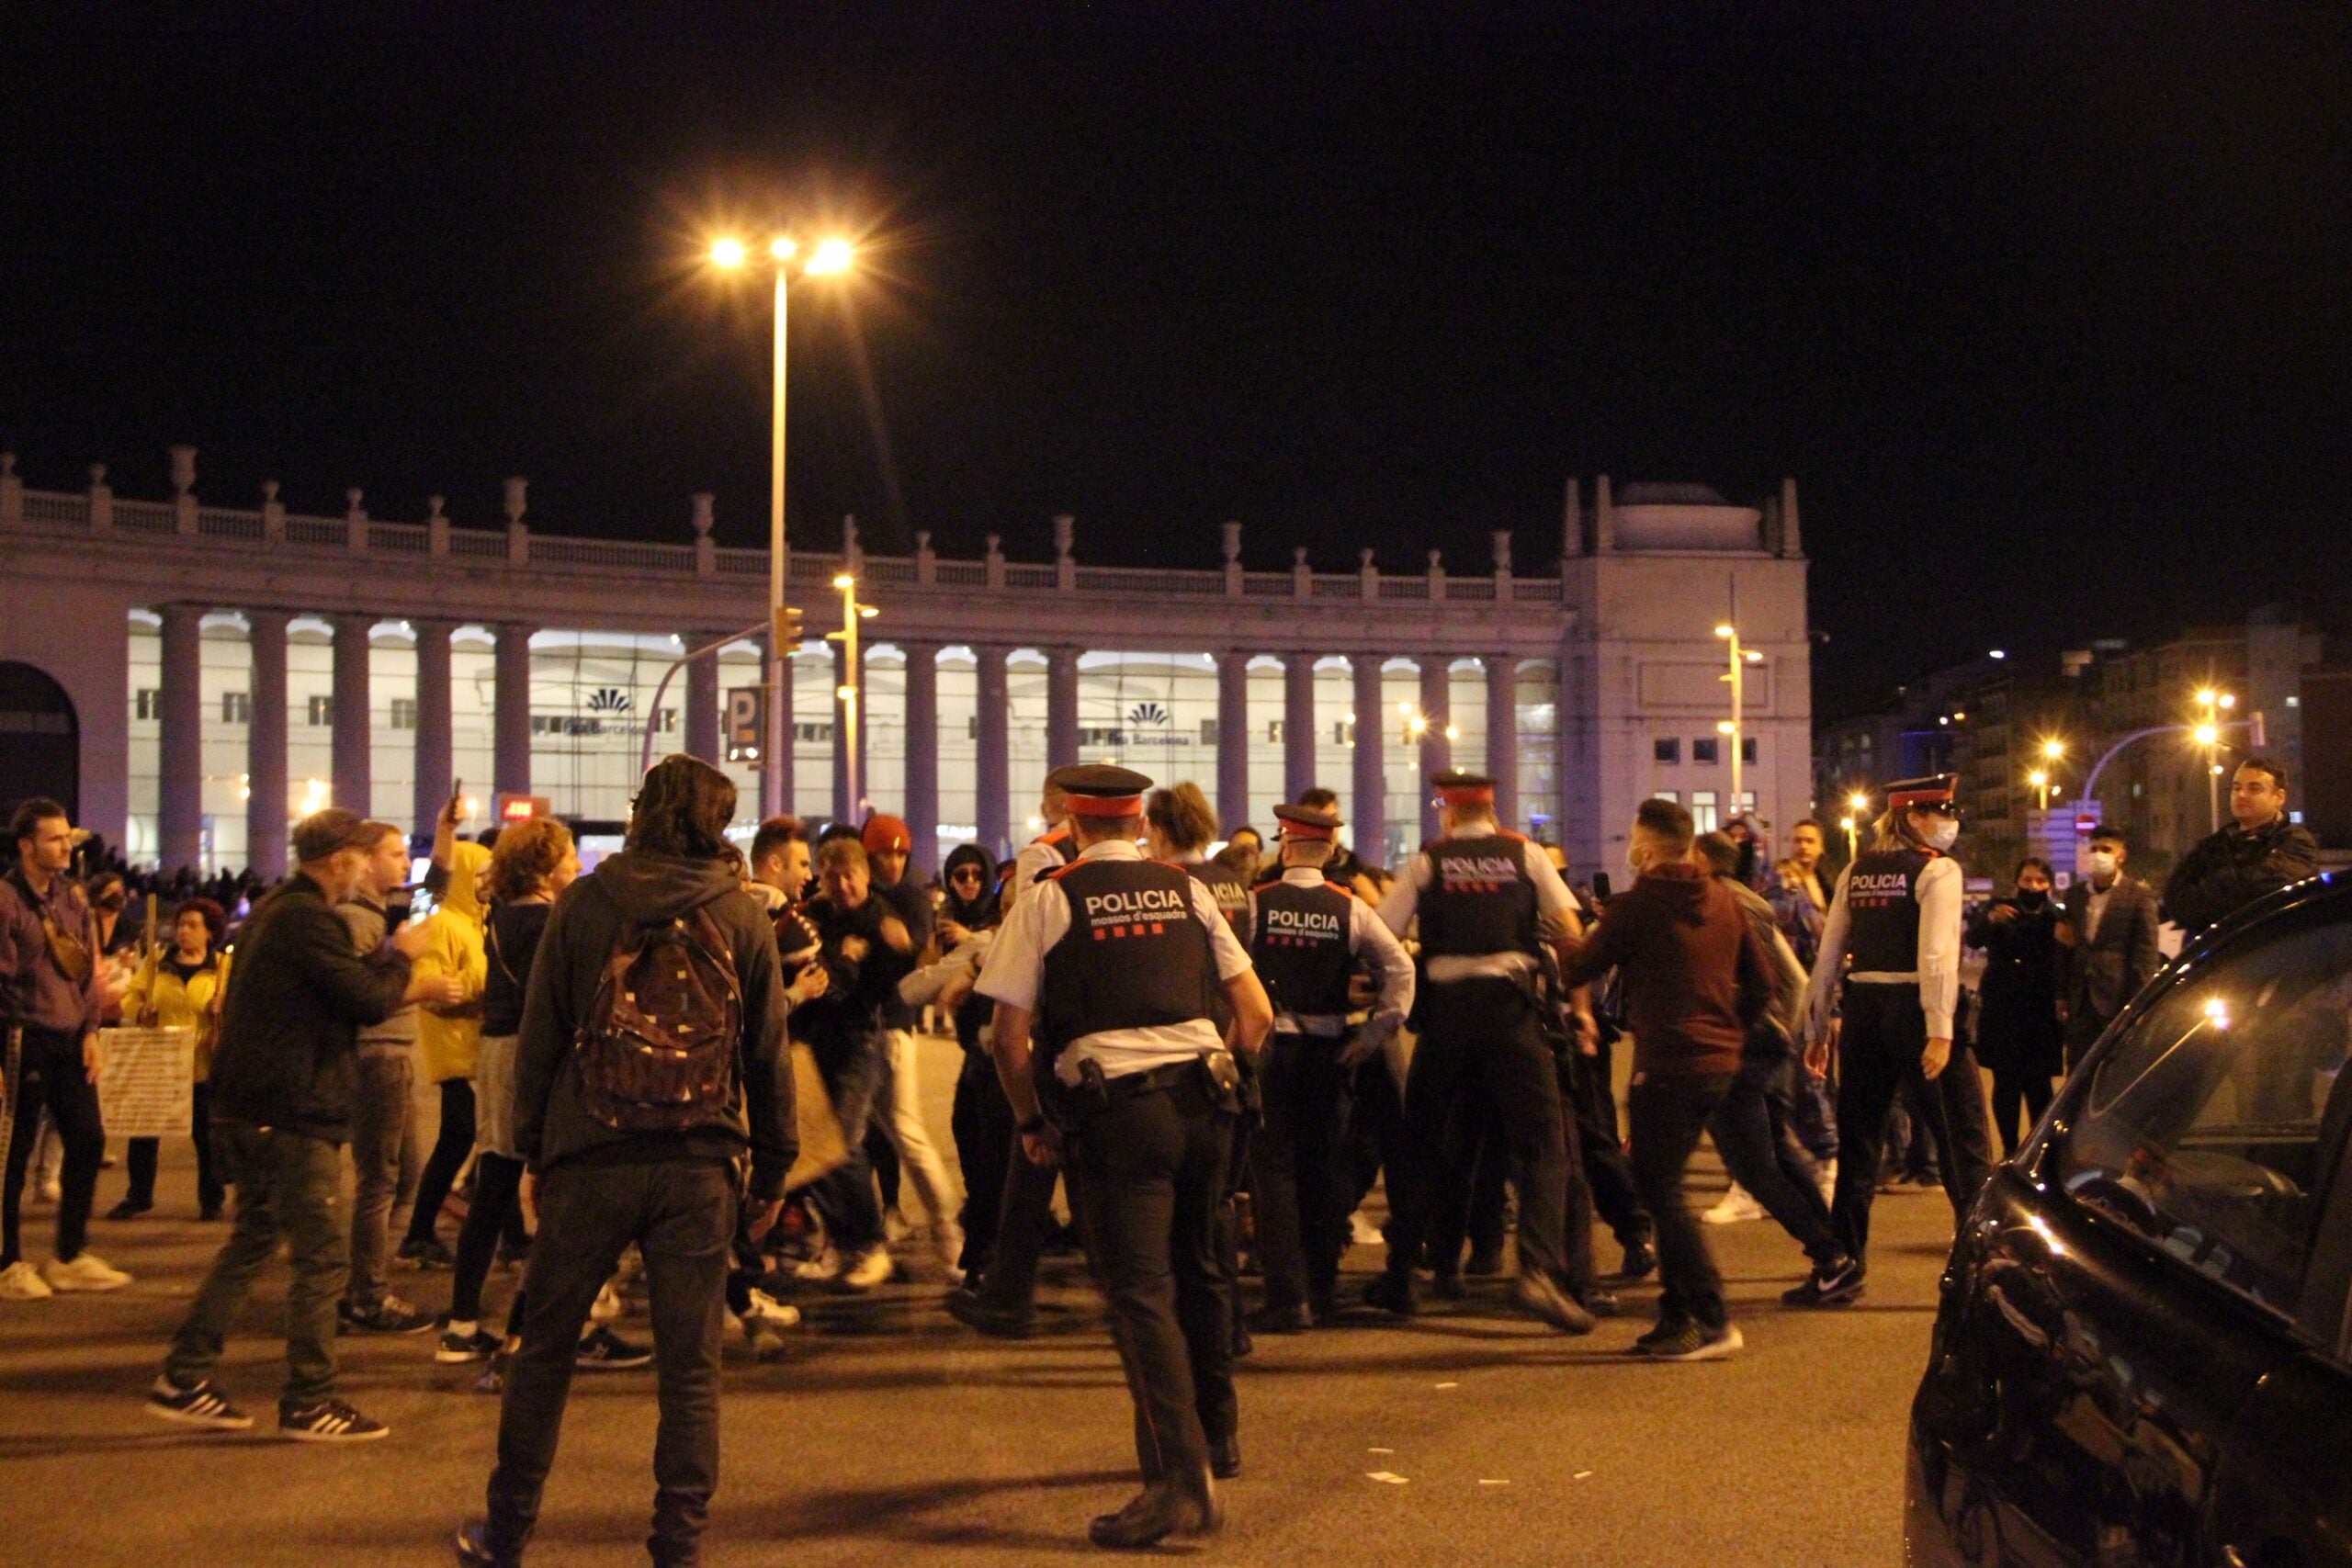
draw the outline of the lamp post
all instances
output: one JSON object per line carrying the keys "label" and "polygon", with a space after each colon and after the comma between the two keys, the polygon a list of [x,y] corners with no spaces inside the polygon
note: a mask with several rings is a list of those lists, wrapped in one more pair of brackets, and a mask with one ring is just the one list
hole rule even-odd
{"label": "lamp post", "polygon": [[846,678],[835,694],[842,705],[844,773],[848,812],[854,820],[861,802],[859,729],[862,674],[859,647],[859,622],[879,613],[876,606],[860,604],[856,598],[856,579],[843,572],[833,579],[832,585],[842,593],[843,626],[838,634],[828,634],[829,640],[837,637],[843,646]]}
{"label": "lamp post", "polygon": [[[763,750],[762,815],[783,812],[783,761],[790,732],[789,716],[783,712],[786,662],[798,634],[797,617],[787,612],[786,534],[787,296],[800,246],[789,237],[775,237],[763,252],[773,268],[774,298],[770,510],[769,626],[765,686],[767,711]],[[847,272],[854,252],[846,240],[828,239],[798,265],[799,276],[831,276]],[[741,240],[730,237],[715,241],[708,254],[711,264],[723,272],[741,271],[752,263],[752,253]]]}
{"label": "lamp post", "polygon": [[1717,725],[1718,731],[1728,739],[1730,750],[1730,790],[1724,821],[1744,814],[1742,780],[1745,669],[1751,664],[1760,664],[1765,657],[1760,651],[1743,647],[1736,622],[1736,580],[1730,590],[1733,618],[1714,626],[1714,635],[1727,645],[1727,673],[1722,678],[1728,682],[1730,696],[1730,718]]}
{"label": "lamp post", "polygon": [[1864,793],[1858,791],[1849,795],[1848,802],[1849,813],[1840,819],[1849,840],[1849,864],[1859,856],[1859,824],[1868,817],[1869,796]]}
{"label": "lamp post", "polygon": [[2192,733],[2197,743],[2204,748],[2209,790],[2209,831],[2219,831],[2219,779],[2222,770],[2218,758],[2219,741],[2222,726],[2221,713],[2234,708],[2236,699],[2233,694],[2205,688],[2195,694],[2199,716]]}

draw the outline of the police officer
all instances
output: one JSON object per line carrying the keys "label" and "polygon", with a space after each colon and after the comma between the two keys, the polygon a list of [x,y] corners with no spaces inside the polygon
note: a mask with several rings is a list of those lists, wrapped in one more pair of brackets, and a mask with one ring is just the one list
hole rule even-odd
{"label": "police officer", "polygon": [[[1963,874],[1949,854],[1961,828],[1950,773],[1892,784],[1870,848],[1841,874],[1826,917],[1810,981],[1808,1068],[1820,1073],[1834,1047],[1839,1059],[1837,1111],[1840,1153],[1831,1222],[1853,1265],[1826,1280],[1818,1273],[1782,1297],[1790,1305],[1824,1305],[1849,1300],[1861,1293],[1870,1215],[1888,1111],[1900,1087],[1907,1082],[1940,1133],[1942,1179],[1957,1216],[1964,1213],[1990,1171],[1990,1134],[1977,1066],[1967,1042],[1954,1038],[1962,941]],[[1843,979],[1840,1016],[1830,1016]]]}
{"label": "police officer", "polygon": [[1211,1534],[1223,1521],[1211,1474],[1238,1474],[1238,1412],[1232,1380],[1229,1288],[1216,1263],[1215,1232],[1236,1116],[1238,1071],[1211,1015],[1220,993],[1231,1009],[1233,1044],[1254,1053],[1271,1023],[1271,1007],[1245,953],[1204,886],[1176,867],[1145,860],[1136,846],[1148,778],[1121,767],[1082,766],[1062,775],[1079,857],[1014,902],[976,987],[997,1003],[994,1053],[1028,1160],[1046,1167],[1069,1157],[1091,1265],[1106,1295],[1132,1397],[1144,1490],[1123,1509],[1093,1519],[1089,1537],[1102,1547],[1141,1548],[1166,1537]]}
{"label": "police officer", "polygon": [[1392,1173],[1387,1269],[1364,1292],[1367,1303],[1404,1316],[1416,1311],[1413,1260],[1430,1226],[1447,1170],[1459,1165],[1464,1112],[1498,1117],[1519,1194],[1519,1270],[1513,1299],[1529,1313],[1571,1334],[1589,1333],[1595,1319],[1584,1303],[1595,1297],[1589,1206],[1573,1122],[1563,1113],[1556,1061],[1543,1028],[1540,952],[1548,928],[1578,935],[1575,901],[1542,850],[1496,822],[1493,780],[1456,769],[1435,775],[1442,837],[1422,848],[1378,908],[1381,919],[1400,938],[1418,915],[1422,966],[1417,1017],[1420,1032],[1405,1090],[1408,1171]]}
{"label": "police officer", "polygon": [[[1281,876],[1253,888],[1247,919],[1251,957],[1272,1001],[1275,1021],[1261,1075],[1265,1122],[1252,1137],[1258,1247],[1267,1301],[1250,1325],[1261,1331],[1294,1334],[1334,1314],[1337,1269],[1351,1237],[1351,1187],[1342,1165],[1355,1070],[1379,1051],[1410,1010],[1414,987],[1412,962],[1373,908],[1323,870],[1336,851],[1340,815],[1329,807],[1279,805]],[[1359,1032],[1348,1028],[1351,976],[1360,965],[1372,972],[1377,991],[1369,1018]]]}

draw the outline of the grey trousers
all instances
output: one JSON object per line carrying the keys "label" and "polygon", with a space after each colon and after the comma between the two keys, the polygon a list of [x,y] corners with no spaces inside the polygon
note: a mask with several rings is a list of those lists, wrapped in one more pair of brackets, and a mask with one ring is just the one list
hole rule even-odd
{"label": "grey trousers", "polygon": [[389,1290],[388,1265],[391,1217],[401,1184],[403,1146],[409,1138],[414,1071],[409,1050],[363,1047],[356,1057],[357,1081],[351,1122],[355,1185],[351,1224],[349,1283],[346,1297],[355,1309],[365,1312],[379,1305]]}

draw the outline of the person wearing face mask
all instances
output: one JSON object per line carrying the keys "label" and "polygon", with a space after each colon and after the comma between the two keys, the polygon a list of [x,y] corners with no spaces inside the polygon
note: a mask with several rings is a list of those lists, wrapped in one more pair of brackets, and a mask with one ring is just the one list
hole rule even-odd
{"label": "person wearing face mask", "polygon": [[1987,962],[1981,985],[1977,1047],[1980,1063],[1992,1073],[1993,1116],[2006,1158],[2014,1155],[2023,1137],[2018,1126],[2020,1108],[2029,1131],[2052,1099],[2052,1081],[2064,1068],[2057,997],[2060,951],[2055,935],[2060,917],[2051,893],[2052,872],[2047,861],[2029,855],[2017,867],[2013,895],[1990,901],[1967,922],[1966,943],[1984,952]]}
{"label": "person wearing face mask", "polygon": [[2059,1005],[2064,1033],[2065,1066],[2070,1071],[2120,1010],[2164,964],[2158,943],[2159,911],[2154,889],[2125,870],[2129,846],[2121,829],[2103,825],[2092,833],[2083,863],[2084,876],[2068,888],[2055,937],[2064,953]]}
{"label": "person wearing face mask", "polygon": [[[1966,1211],[1990,1170],[1990,1138],[1976,1064],[1967,1043],[1954,1039],[1962,938],[1963,874],[1949,854],[1960,829],[1951,773],[1890,784],[1886,811],[1874,826],[1871,844],[1840,876],[1823,931],[1809,986],[1807,1067],[1822,1072],[1833,1049],[1838,1054],[1838,1116],[1841,1155],[1832,1222],[1851,1258],[1865,1262],[1870,1214],[1888,1111],[1900,1086],[1910,1082],[1941,1134],[1942,1181],[1957,1216]],[[1863,1290],[1863,1269],[1856,1269],[1838,1293],[1803,1305],[1850,1300]]]}

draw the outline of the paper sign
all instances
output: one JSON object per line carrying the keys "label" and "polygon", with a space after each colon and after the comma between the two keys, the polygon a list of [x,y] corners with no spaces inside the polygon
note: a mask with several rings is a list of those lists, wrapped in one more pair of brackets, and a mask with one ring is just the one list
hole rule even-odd
{"label": "paper sign", "polygon": [[98,1091],[104,1130],[109,1137],[185,1136],[191,1132],[196,1031],[193,1027],[108,1029],[98,1032],[102,1057]]}

